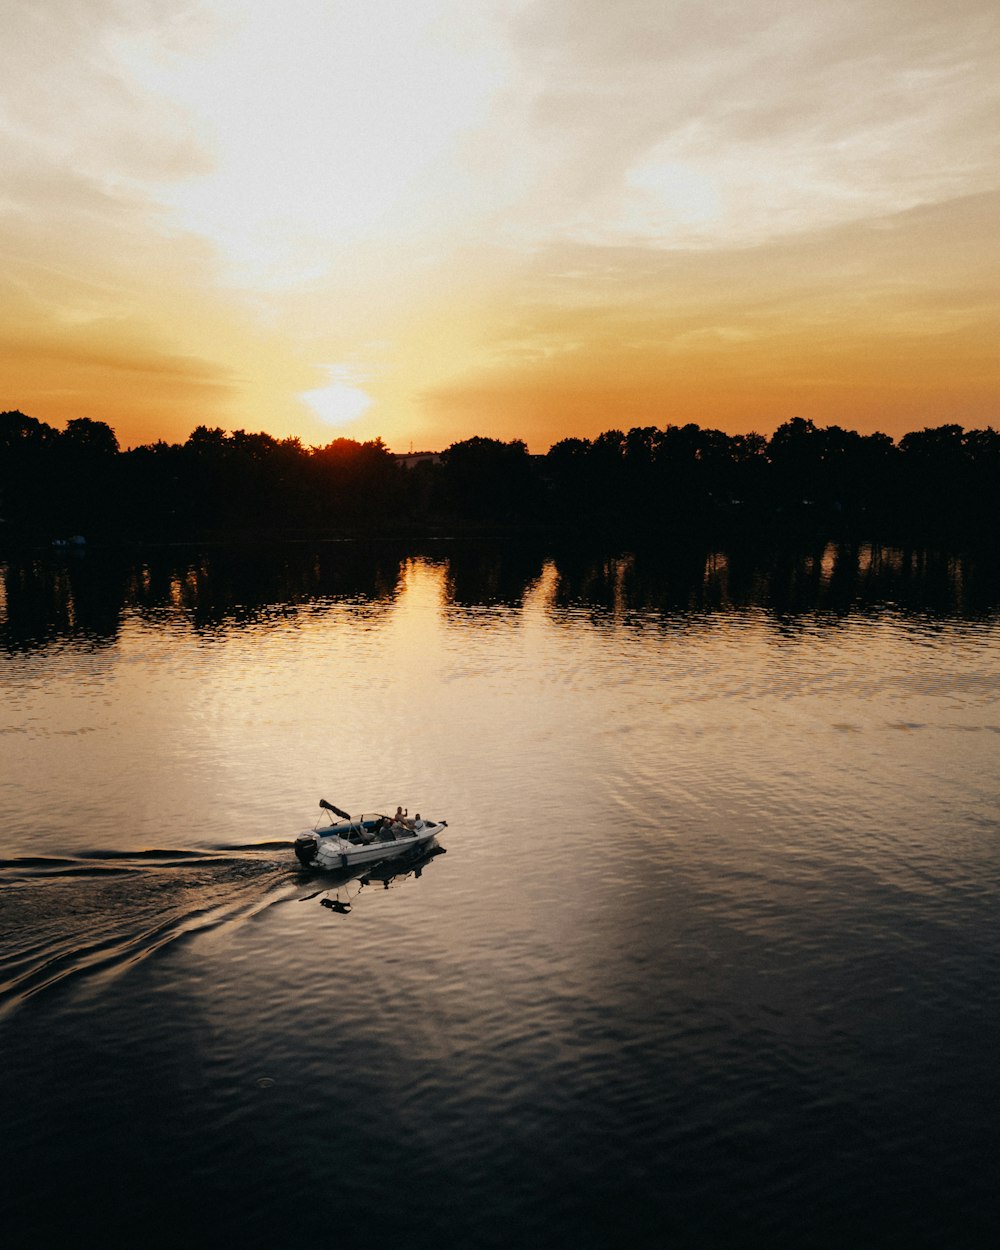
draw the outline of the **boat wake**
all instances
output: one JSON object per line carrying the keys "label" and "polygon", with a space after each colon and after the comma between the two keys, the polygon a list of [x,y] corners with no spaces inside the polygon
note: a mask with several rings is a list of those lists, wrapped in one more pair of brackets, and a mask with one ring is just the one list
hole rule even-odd
{"label": "boat wake", "polygon": [[243,923],[264,909],[295,896],[301,877],[288,857],[288,843],[267,843],[205,851],[161,849],[130,852],[95,850],[68,857],[27,857],[0,861],[0,889],[4,898],[0,916],[0,1017],[6,1016],[35,996],[83,978],[111,979],[181,938],[223,926]]}

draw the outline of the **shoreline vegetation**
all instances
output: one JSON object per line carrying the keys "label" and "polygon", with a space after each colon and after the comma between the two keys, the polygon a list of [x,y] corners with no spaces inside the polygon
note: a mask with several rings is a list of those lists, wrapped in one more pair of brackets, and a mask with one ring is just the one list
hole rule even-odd
{"label": "shoreline vegetation", "polygon": [[593,439],[566,438],[542,455],[530,455],[524,442],[475,436],[425,456],[395,456],[379,438],[365,443],[340,437],[321,447],[304,447],[298,439],[198,426],[183,444],[160,442],[123,451],[111,426],[81,417],[60,430],[18,411],[0,413],[0,544],[9,545],[85,542],[161,543],[242,539],[525,537],[658,541],[675,535],[716,540],[779,539],[795,535],[895,542],[994,542],[1000,535],[1000,432],[951,424],[908,433],[897,442],[881,432],[868,435],[795,417],[768,438],[755,433],[732,435],[693,424],[606,431]]}

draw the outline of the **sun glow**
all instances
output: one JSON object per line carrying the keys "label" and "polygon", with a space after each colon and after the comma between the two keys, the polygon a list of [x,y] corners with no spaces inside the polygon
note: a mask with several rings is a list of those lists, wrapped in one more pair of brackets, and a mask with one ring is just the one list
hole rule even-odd
{"label": "sun glow", "polygon": [[182,226],[214,240],[223,251],[232,281],[280,288],[325,273],[333,253],[411,226],[418,206],[446,200],[456,167],[444,168],[450,151],[487,115],[500,77],[500,60],[485,39],[490,27],[453,0],[368,0],[363,4],[294,0],[283,6],[216,0],[212,7],[226,37],[213,40],[196,56],[163,56],[161,46],[139,33],[119,40],[119,52],[138,80],[150,83],[197,119],[210,159],[209,169],[162,190]]}
{"label": "sun glow", "polygon": [[327,386],[301,393],[300,397],[312,410],[324,424],[331,426],[345,426],[357,421],[368,409],[374,401],[368,393],[355,384],[354,374],[346,365],[327,366],[331,381]]}

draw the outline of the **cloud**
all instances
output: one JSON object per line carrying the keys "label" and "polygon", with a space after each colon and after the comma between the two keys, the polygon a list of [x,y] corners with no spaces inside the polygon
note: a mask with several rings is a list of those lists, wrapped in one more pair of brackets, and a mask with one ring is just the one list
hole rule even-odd
{"label": "cloud", "polygon": [[454,433],[466,412],[487,413],[495,428],[511,437],[531,430],[533,450],[543,451],[567,430],[590,437],[608,427],[692,420],[737,432],[752,428],[768,431],[795,414],[898,434],[934,418],[944,399],[949,418],[984,424],[995,419],[997,375],[994,343],[1000,335],[1000,300],[995,281],[1000,191],[792,236],[769,244],[697,253],[561,243],[538,255],[517,310],[505,302],[483,333],[479,351],[452,378],[427,388],[423,398],[442,427]]}
{"label": "cloud", "polygon": [[163,193],[181,225],[216,241],[227,261],[232,282],[281,289],[336,264],[348,248],[391,234],[412,236],[418,222],[426,229],[447,214],[451,180],[461,177],[451,158],[455,147],[486,113],[502,64],[488,10],[450,0],[371,0],[331,5],[323,0],[291,0],[283,6],[216,0],[212,7],[228,35],[185,58],[163,59],[146,39],[122,39],[119,48],[137,79],[153,84],[200,120],[199,130],[213,155],[214,167],[202,177],[174,184]]}
{"label": "cloud", "polygon": [[[434,429],[475,432],[481,421],[534,421],[511,436],[551,430],[575,412],[664,406],[694,396],[698,368],[713,412],[747,412],[746,387],[782,370],[828,396],[830,351],[875,394],[874,359],[884,349],[887,387],[922,325],[942,350],[932,383],[945,403],[945,359],[981,378],[989,374],[977,353],[993,307],[957,236],[970,228],[983,272],[996,262],[997,245],[967,207],[999,185],[1000,17],[986,0],[851,0],[835,7],[819,0],[624,0],[614,7],[592,0],[412,0],[291,0],[279,9],[263,0],[67,0],[52,6],[9,0],[4,11],[9,70],[0,86],[3,256],[8,295],[0,341],[33,341],[51,363],[62,341],[76,396],[93,411],[121,362],[116,403],[134,429],[147,403],[183,437],[194,421],[325,437],[329,428],[303,396],[322,392],[342,418],[352,388],[373,402],[351,422],[358,435],[435,439]],[[203,384],[196,414],[163,369],[163,402],[129,382],[129,361],[189,362]],[[350,361],[357,373],[314,386],[327,361]],[[88,343],[96,355],[90,392],[75,353]],[[20,407],[54,390],[41,385],[3,401]]]}
{"label": "cloud", "polygon": [[4,34],[8,57],[0,93],[5,157],[16,156],[29,162],[39,159],[79,176],[87,176],[107,186],[167,181],[205,172],[209,159],[196,138],[192,118],[170,99],[137,83],[115,54],[115,43],[137,28],[166,43],[183,5],[166,2],[162,5],[72,2],[48,6],[9,0],[4,9]]}
{"label": "cloud", "polygon": [[[645,240],[659,246],[704,246],[784,234],[948,198],[994,186],[1000,141],[994,121],[1000,101],[1000,23],[992,6],[962,2],[946,10],[927,2],[830,5],[815,3],[670,4],[633,0],[611,7],[573,0],[526,9],[517,27],[521,75],[519,140],[544,144],[553,164],[532,207],[539,227],[596,243]],[[696,202],[718,206],[711,212],[692,213]]]}

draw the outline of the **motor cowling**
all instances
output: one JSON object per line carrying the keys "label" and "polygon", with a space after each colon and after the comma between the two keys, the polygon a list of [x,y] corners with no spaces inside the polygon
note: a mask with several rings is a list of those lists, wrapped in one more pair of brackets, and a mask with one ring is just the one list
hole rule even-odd
{"label": "motor cowling", "polygon": [[294,844],[294,852],[302,867],[311,867],[315,858],[318,848],[318,840],[313,833],[304,833],[298,836]]}

